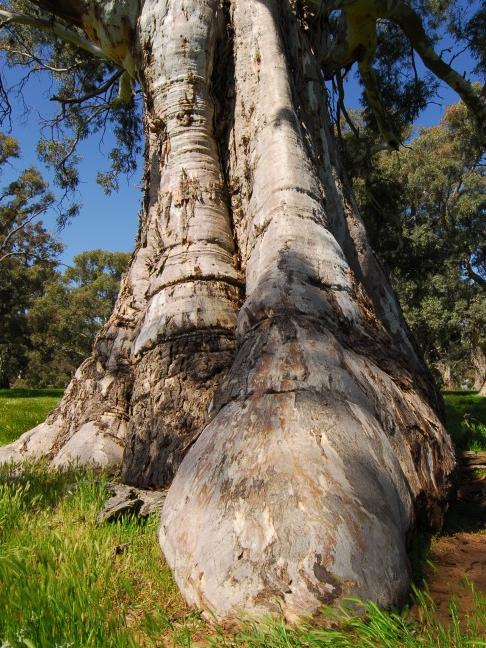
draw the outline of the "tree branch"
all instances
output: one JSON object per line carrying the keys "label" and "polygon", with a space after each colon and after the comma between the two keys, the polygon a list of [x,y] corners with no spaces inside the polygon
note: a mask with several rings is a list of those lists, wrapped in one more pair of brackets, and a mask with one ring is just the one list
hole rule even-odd
{"label": "tree branch", "polygon": [[475,272],[468,258],[466,258],[465,261],[466,272],[469,278],[473,280],[476,284],[484,290],[486,290],[486,280],[480,276],[477,272]]}
{"label": "tree branch", "polygon": [[357,140],[359,141],[360,137],[358,130],[347,111],[344,101],[344,92],[343,79],[339,70],[336,75],[337,82],[338,96],[338,105],[347,123]]}
{"label": "tree branch", "polygon": [[35,70],[45,70],[53,73],[58,74],[68,73],[78,68],[79,68],[79,64],[75,64],[69,67],[61,68],[55,67],[48,64],[32,53],[26,50],[24,51],[5,46],[6,45],[0,45],[0,50],[19,56],[25,57],[37,63],[39,67]]}
{"label": "tree branch", "polygon": [[388,17],[399,25],[408,37],[414,48],[418,53],[426,67],[453,89],[454,89],[478,120],[481,127],[486,123],[486,105],[475,92],[471,84],[442,59],[435,51],[433,45],[424,28],[420,17],[412,8],[400,1],[395,3]]}
{"label": "tree branch", "polygon": [[53,265],[65,265],[54,259],[47,259],[37,254],[26,251],[11,251],[0,256],[0,263],[1,263],[8,258],[13,257],[19,257],[30,258],[42,262]]}
{"label": "tree branch", "polygon": [[[326,48],[322,62],[326,66],[335,74],[337,68],[351,65],[357,60],[370,105],[376,117],[380,132],[392,148],[397,148],[399,144],[397,137],[392,133],[387,125],[386,114],[381,102],[372,65],[376,44],[376,21],[380,19],[388,19],[399,25],[409,39],[413,49],[418,52],[426,67],[449,86],[456,91],[477,120],[480,130],[484,131],[486,120],[486,103],[467,80],[458,73],[435,52],[432,41],[427,34],[420,17],[409,5],[402,0],[333,0],[333,8],[342,10],[341,22],[343,31],[337,36],[333,47]],[[320,7],[320,0],[311,0],[316,7]],[[412,58],[415,76],[417,72]]]}
{"label": "tree branch", "polygon": [[82,103],[87,100],[98,96],[108,90],[124,73],[124,71],[120,69],[109,79],[102,85],[91,92],[81,97],[63,97],[55,95],[51,97],[51,101],[56,101],[67,104]]}
{"label": "tree branch", "polygon": [[22,223],[6,234],[5,238],[0,243],[0,250],[4,249],[11,238],[17,233],[26,227],[33,220],[40,215],[46,211],[48,207],[47,205],[42,205],[39,209],[35,211],[25,220]]}
{"label": "tree branch", "polygon": [[359,70],[364,84],[367,98],[376,120],[381,135],[389,147],[397,151],[400,146],[400,141],[393,131],[389,126],[385,110],[381,101],[375,74],[371,64],[371,60],[367,57],[358,63]]}
{"label": "tree branch", "polygon": [[17,14],[0,8],[0,28],[10,24],[18,24],[45,30],[51,32],[60,39],[86,51],[96,57],[105,60],[109,60],[101,48],[92,43],[80,33],[66,27],[54,19],[24,14]]}

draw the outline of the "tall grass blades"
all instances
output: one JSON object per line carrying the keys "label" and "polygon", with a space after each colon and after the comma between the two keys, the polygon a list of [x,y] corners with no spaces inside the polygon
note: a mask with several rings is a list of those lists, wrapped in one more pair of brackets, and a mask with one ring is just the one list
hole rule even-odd
{"label": "tall grass blades", "polygon": [[170,625],[167,621],[173,614],[183,612],[185,608],[161,555],[156,538],[158,520],[154,518],[145,523],[125,519],[113,525],[96,526],[95,519],[106,493],[106,478],[89,471],[70,470],[63,473],[50,473],[42,466],[27,466],[21,474],[11,467],[0,469],[0,647],[68,648],[133,648],[137,646],[158,645]]}

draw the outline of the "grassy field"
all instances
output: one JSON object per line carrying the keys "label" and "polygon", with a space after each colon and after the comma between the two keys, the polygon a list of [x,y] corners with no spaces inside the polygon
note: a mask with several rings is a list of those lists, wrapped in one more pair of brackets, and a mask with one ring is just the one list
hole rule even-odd
{"label": "grassy field", "polygon": [[[96,515],[106,495],[106,478],[88,471],[70,470],[63,473],[49,473],[43,465],[25,468],[22,474],[12,468],[0,467],[0,648],[131,648],[177,646],[189,648],[201,645],[228,648],[465,648],[485,647],[486,601],[478,593],[476,609],[460,627],[452,604],[452,623],[445,629],[434,617],[432,604],[423,593],[418,593],[422,620],[420,624],[405,612],[385,612],[368,605],[368,615],[361,618],[351,613],[327,611],[328,615],[340,614],[339,623],[334,629],[310,627],[289,628],[284,623],[243,621],[238,632],[231,633],[209,626],[187,608],[179,594],[161,554],[156,535],[158,520],[154,517],[143,524],[128,518],[113,524],[96,525]],[[0,392],[0,438],[8,440],[40,421],[48,409],[54,406],[60,392],[27,393],[23,392]],[[485,403],[472,394],[446,394],[446,400],[449,422],[457,439],[466,447],[482,445],[486,436],[470,433],[470,419],[477,418],[478,426],[485,423]]]}
{"label": "grassy field", "polygon": [[42,389],[36,390],[20,389],[0,390],[0,446],[16,439],[21,434],[42,422],[50,411],[54,409],[63,392],[59,389]]}

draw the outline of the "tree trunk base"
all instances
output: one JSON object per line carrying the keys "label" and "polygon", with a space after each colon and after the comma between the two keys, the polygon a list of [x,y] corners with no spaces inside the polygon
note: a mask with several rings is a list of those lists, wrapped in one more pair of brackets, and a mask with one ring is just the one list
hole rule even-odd
{"label": "tree trunk base", "polygon": [[[268,0],[144,0],[136,25],[138,69],[145,100],[147,133],[144,204],[138,246],[111,320],[97,339],[94,358],[83,364],[55,414],[41,427],[1,452],[0,460],[48,455],[55,468],[72,462],[118,467],[123,454],[123,477],[135,486],[167,486],[175,475],[163,509],[160,542],[185,599],[224,620],[242,612],[284,614],[291,622],[351,594],[387,606],[403,602],[410,582],[405,538],[419,524],[440,527],[454,464],[453,446],[440,420],[440,398],[417,351],[388,282],[371,249],[345,177],[331,131],[321,69],[315,53],[327,42],[307,27],[305,3]],[[137,3],[103,3],[122,8]]]}
{"label": "tree trunk base", "polygon": [[237,382],[231,371],[220,392],[231,400],[214,405],[220,408],[186,456],[176,474],[163,509],[159,541],[185,599],[222,620],[231,619],[240,612],[284,614],[290,622],[317,612],[324,604],[337,603],[351,595],[386,606],[401,604],[406,600],[410,577],[406,543],[407,532],[419,522],[440,527],[454,464],[453,446],[431,410],[411,388],[405,396],[392,379],[366,358],[342,346],[333,335],[289,321],[265,321],[241,348],[233,366],[246,377],[232,393],[228,386]]}
{"label": "tree trunk base", "polygon": [[0,463],[13,462],[28,462],[40,459],[48,459],[52,467],[56,469],[74,465],[98,468],[113,472],[119,469],[122,461],[127,430],[127,392],[130,388],[130,381],[126,372],[109,373],[94,358],[90,358],[81,365],[66,391],[60,404],[44,423],[25,433],[15,442],[0,448]]}

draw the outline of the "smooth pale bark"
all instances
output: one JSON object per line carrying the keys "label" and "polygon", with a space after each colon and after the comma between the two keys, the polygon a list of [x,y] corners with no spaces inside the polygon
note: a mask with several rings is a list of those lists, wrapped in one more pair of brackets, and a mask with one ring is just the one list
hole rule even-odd
{"label": "smooth pale bark", "polygon": [[306,38],[290,12],[273,0],[232,1],[236,89],[234,126],[230,140],[238,144],[230,153],[230,184],[245,179],[251,186],[235,197],[242,218],[236,231],[246,277],[246,299],[238,315],[239,352],[215,399],[212,419],[184,460],[171,487],[162,513],[161,545],[187,600],[226,619],[239,610],[284,612],[289,619],[316,612],[322,604],[353,594],[387,605],[404,601],[409,581],[405,539],[418,514],[430,519],[441,516],[437,504],[446,496],[446,478],[454,464],[450,441],[425,395],[428,379],[420,364],[386,280],[367,245],[361,224],[340,179],[328,130],[321,81]]}
{"label": "smooth pale bark", "polygon": [[[286,2],[274,0],[144,0],[131,49],[117,47],[118,56],[136,70],[145,93],[147,139],[144,207],[138,244],[113,317],[98,338],[93,357],[83,365],[60,406],[45,426],[10,450],[3,450],[3,457],[39,452],[39,439],[44,439],[55,466],[74,459],[116,465],[124,448],[122,473],[126,481],[140,485],[167,485],[175,474],[163,511],[159,540],[185,599],[224,620],[242,611],[283,613],[293,620],[352,593],[387,606],[405,600],[409,581],[406,539],[418,524],[440,526],[454,462],[452,445],[440,419],[438,395],[413,343],[388,282],[370,247],[327,124],[326,98],[311,32]],[[106,11],[89,27],[97,45],[115,47],[121,3],[108,23]],[[101,447],[110,460],[99,461]]]}

